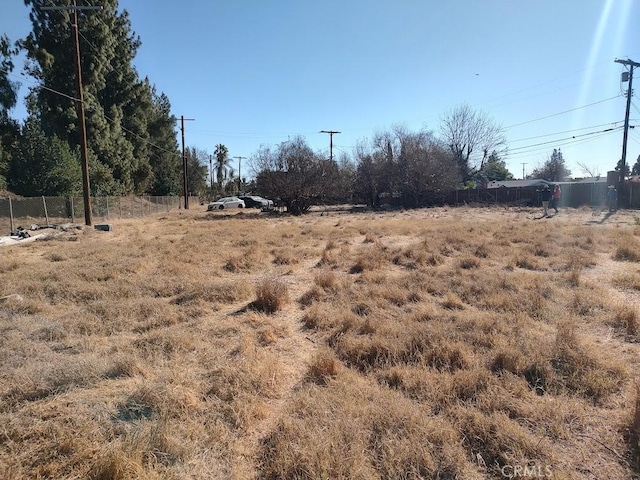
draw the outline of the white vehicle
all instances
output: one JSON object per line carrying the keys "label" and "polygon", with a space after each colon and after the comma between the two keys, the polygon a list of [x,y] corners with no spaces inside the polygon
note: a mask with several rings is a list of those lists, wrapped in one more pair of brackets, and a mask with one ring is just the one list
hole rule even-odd
{"label": "white vehicle", "polygon": [[271,209],[274,205],[274,201],[255,195],[246,195],[239,197],[245,202],[245,206],[250,208],[251,207],[266,209]]}
{"label": "white vehicle", "polygon": [[244,201],[236,197],[223,197],[216,201],[208,204],[207,211],[219,210],[233,208],[244,208],[245,206]]}

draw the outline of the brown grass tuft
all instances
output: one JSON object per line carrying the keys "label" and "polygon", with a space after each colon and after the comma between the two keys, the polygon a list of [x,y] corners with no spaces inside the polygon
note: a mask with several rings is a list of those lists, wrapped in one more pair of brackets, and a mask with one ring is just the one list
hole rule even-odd
{"label": "brown grass tuft", "polygon": [[623,274],[617,275],[612,279],[612,283],[616,286],[623,289],[632,290],[640,290],[640,276],[636,273],[627,273]]}
{"label": "brown grass tuft", "polygon": [[325,385],[328,381],[328,380],[337,376],[339,372],[339,363],[334,354],[329,349],[323,349],[316,354],[312,360],[311,364],[309,367],[308,376],[309,380],[320,385]]}
{"label": "brown grass tuft", "polygon": [[330,270],[323,270],[314,276],[314,283],[318,286],[325,290],[334,290],[337,286],[337,277],[335,273]]}
{"label": "brown grass tuft", "polygon": [[628,336],[640,339],[640,322],[637,309],[633,306],[629,305],[620,305],[615,311],[611,323],[614,327],[619,328],[624,330]]}
{"label": "brown grass tuft", "polygon": [[576,325],[571,321],[563,321],[557,328],[556,340],[551,361],[556,379],[556,386],[597,402],[601,401],[604,397],[619,390],[627,375],[625,363],[610,358],[594,345],[585,345],[578,335]]}
{"label": "brown grass tuft", "polygon": [[293,250],[285,249],[278,249],[271,252],[273,256],[273,263],[277,265],[290,265],[299,263],[299,259]]}
{"label": "brown grass tuft", "polygon": [[379,241],[376,235],[371,232],[366,232],[365,237],[363,242],[366,243],[378,243]]}
{"label": "brown grass tuft", "polygon": [[488,258],[489,256],[490,251],[488,246],[484,243],[478,246],[477,246],[474,252],[474,255],[479,258]]}
{"label": "brown grass tuft", "polygon": [[280,280],[276,279],[265,279],[258,284],[256,288],[256,298],[251,304],[251,308],[258,311],[270,314],[274,313],[282,308],[289,300],[288,288],[286,284]]}
{"label": "brown grass tuft", "polygon": [[637,245],[635,241],[631,244],[620,245],[617,247],[613,257],[615,260],[619,261],[640,262],[640,246]]}
{"label": "brown grass tuft", "polygon": [[479,267],[480,263],[478,259],[473,257],[464,257],[459,260],[458,264],[460,268],[465,269],[475,269]]}
{"label": "brown grass tuft", "polygon": [[442,303],[442,307],[449,310],[463,310],[465,307],[464,302],[456,295],[452,293],[448,293],[446,297]]}

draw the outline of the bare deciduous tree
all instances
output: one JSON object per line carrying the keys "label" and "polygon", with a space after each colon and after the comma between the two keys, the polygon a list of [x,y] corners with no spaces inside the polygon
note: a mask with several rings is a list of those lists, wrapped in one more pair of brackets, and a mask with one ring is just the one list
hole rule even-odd
{"label": "bare deciduous tree", "polygon": [[467,104],[462,104],[443,115],[440,129],[443,142],[451,152],[455,158],[459,168],[460,179],[463,183],[470,179],[475,171],[483,168],[484,164],[492,151],[498,150],[505,145],[505,140],[502,126],[496,123],[487,113],[474,109]]}
{"label": "bare deciduous tree", "polygon": [[600,172],[596,166],[589,167],[586,163],[582,162],[576,162],[577,164],[580,168],[583,173],[589,175],[589,177],[596,177],[600,176]]}

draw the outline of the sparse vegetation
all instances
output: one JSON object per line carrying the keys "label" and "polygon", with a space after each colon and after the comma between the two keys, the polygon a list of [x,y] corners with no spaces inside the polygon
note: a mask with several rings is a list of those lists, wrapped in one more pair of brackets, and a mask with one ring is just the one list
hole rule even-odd
{"label": "sparse vegetation", "polygon": [[[634,216],[617,212],[617,226],[589,222],[590,210],[570,212],[554,221],[553,244],[538,234],[533,211],[494,209],[434,209],[399,212],[266,217],[239,215],[218,223],[197,220],[225,213],[179,212],[152,219],[115,221],[113,232],[84,231],[75,242],[51,241],[4,248],[0,260],[0,426],[0,478],[314,478],[501,478],[503,466],[517,465],[549,466],[555,478],[632,478],[640,473],[640,394],[637,389],[640,366],[640,333]],[[215,251],[209,247],[211,238],[218,238]]]}

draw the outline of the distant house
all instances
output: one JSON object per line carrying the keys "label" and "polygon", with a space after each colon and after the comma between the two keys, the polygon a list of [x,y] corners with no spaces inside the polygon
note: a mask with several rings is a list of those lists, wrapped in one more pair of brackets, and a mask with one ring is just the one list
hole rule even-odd
{"label": "distant house", "polygon": [[607,177],[605,176],[598,176],[596,177],[590,177],[578,179],[571,180],[570,182],[565,182],[567,183],[584,184],[607,184]]}
{"label": "distant house", "polygon": [[487,189],[504,188],[538,188],[541,186],[549,185],[553,184],[543,179],[528,179],[524,180],[507,180],[501,181],[495,180],[487,183]]}

